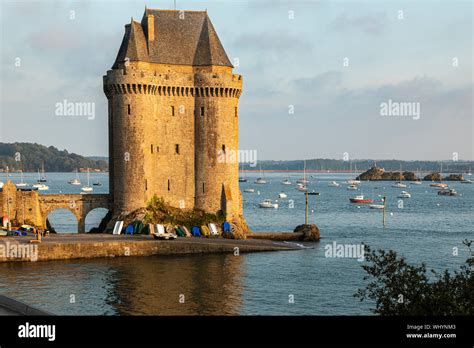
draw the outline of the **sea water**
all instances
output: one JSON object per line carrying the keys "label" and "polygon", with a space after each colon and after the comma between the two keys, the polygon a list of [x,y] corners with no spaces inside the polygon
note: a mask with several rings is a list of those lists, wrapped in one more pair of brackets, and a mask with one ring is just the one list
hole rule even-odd
{"label": "sea water", "polygon": [[[460,196],[437,196],[437,189],[429,187],[427,182],[402,189],[391,187],[392,182],[362,182],[359,191],[346,190],[349,174],[308,174],[310,191],[317,190],[320,196],[309,196],[309,222],[317,224],[321,232],[321,241],[317,243],[305,243],[306,249],[295,251],[273,252],[233,255],[193,255],[158,257],[128,257],[109,259],[77,260],[29,263],[0,263],[0,292],[56,314],[145,315],[158,314],[174,315],[223,314],[246,315],[348,315],[355,314],[370,315],[373,303],[361,302],[352,295],[365,285],[361,261],[351,257],[326,257],[327,246],[332,244],[353,245],[367,244],[372,248],[393,249],[413,263],[424,262],[428,267],[438,270],[458,268],[467,258],[468,252],[461,242],[467,238],[473,239],[474,207],[474,185],[453,183]],[[290,174],[291,186],[281,184],[288,174],[272,173],[266,175],[267,185],[253,184],[258,174],[247,174],[248,182],[241,184],[242,191],[248,187],[255,188],[255,193],[243,193],[245,218],[254,231],[289,231],[305,220],[305,196],[294,185],[300,174]],[[66,183],[75,174],[47,173],[49,190],[40,193],[80,193],[81,186],[72,186]],[[77,233],[77,223],[71,212],[59,210],[49,214],[50,223],[61,233]],[[386,226],[382,226],[382,211],[365,206],[349,203],[349,198],[360,193],[380,204],[381,197],[387,197]],[[108,193],[107,174],[92,172],[90,182],[101,181],[103,186],[94,186],[94,193]],[[86,230],[98,225],[106,211],[98,209],[91,212],[86,219]],[[278,200],[279,209],[261,209],[257,204],[265,199]],[[413,196],[408,199],[396,198],[403,189]],[[36,180],[35,174],[25,174],[25,182]],[[342,183],[340,187],[327,187],[332,180]],[[285,200],[277,197],[282,190],[289,196]],[[86,182],[85,174],[80,174],[82,183]]]}

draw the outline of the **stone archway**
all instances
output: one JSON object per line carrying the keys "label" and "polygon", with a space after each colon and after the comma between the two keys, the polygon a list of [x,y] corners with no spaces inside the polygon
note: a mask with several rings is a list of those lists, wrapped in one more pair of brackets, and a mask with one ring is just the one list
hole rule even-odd
{"label": "stone archway", "polygon": [[[85,226],[82,226],[82,230],[81,227],[81,222],[80,224],[81,217],[77,212],[69,208],[65,207],[56,207],[58,208],[54,208],[50,209],[43,214],[44,219],[43,224],[43,228],[46,229],[47,227],[47,221],[50,214],[56,211],[60,210],[67,211],[72,214],[75,218],[76,219],[77,233],[81,233],[85,232]],[[51,220],[50,223],[51,225]]]}
{"label": "stone archway", "polygon": [[110,213],[110,208],[108,207],[104,207],[98,206],[91,209],[86,210],[83,215],[81,223],[83,223],[84,227],[84,230],[86,230],[86,225],[87,219],[90,215],[90,213],[95,211],[96,214],[98,210],[104,210],[105,212],[101,218],[97,225],[97,229],[98,228],[105,217]]}

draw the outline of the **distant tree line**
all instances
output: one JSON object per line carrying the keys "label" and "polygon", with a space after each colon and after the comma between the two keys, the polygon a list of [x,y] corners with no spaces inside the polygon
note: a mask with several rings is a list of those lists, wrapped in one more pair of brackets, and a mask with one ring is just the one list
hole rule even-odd
{"label": "distant tree line", "polygon": [[0,143],[0,169],[6,170],[7,165],[10,171],[22,170],[26,172],[38,171],[44,162],[44,168],[46,172],[70,172],[80,168],[85,168],[98,169],[102,171],[108,170],[108,161],[101,159],[91,159],[74,153],[70,153],[66,150],[60,150],[53,146],[46,147],[46,146],[34,143]]}
{"label": "distant tree line", "polygon": [[[310,171],[314,170],[331,171],[347,171],[356,169],[360,173],[366,171],[376,163],[377,167],[383,168],[387,171],[399,171],[401,167],[403,171],[439,172],[442,164],[443,172],[467,172],[474,168],[474,161],[413,161],[391,160],[356,160],[348,161],[332,159],[308,159],[306,162],[306,170]],[[303,171],[304,164],[304,160],[290,160],[286,161],[264,160],[259,160],[257,166],[252,166],[248,163],[243,163],[240,169],[249,170],[258,170],[261,165],[262,170],[288,170],[292,171],[296,170]]]}

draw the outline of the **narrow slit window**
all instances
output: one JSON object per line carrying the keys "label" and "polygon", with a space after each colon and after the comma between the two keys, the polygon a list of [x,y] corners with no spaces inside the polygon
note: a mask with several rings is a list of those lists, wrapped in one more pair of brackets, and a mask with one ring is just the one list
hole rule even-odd
{"label": "narrow slit window", "polygon": [[127,110],[129,116],[131,113],[131,108],[130,104],[127,104]]}
{"label": "narrow slit window", "polygon": [[154,151],[153,148],[153,144],[151,144],[151,149],[150,147],[151,153],[152,155]]}
{"label": "narrow slit window", "polygon": [[171,108],[171,115],[174,116],[175,116],[175,107],[173,106],[169,107]]}
{"label": "narrow slit window", "polygon": [[145,188],[146,192],[148,188],[147,185],[147,179],[145,179]]}
{"label": "narrow slit window", "polygon": [[223,143],[222,148],[222,153],[225,154],[226,152],[226,147]]}
{"label": "narrow slit window", "polygon": [[200,108],[200,115],[203,116],[204,116],[205,110],[203,106],[201,107]]}
{"label": "narrow slit window", "polygon": [[169,192],[171,188],[170,183],[170,179],[168,179],[168,190]]}
{"label": "narrow slit window", "polygon": [[202,186],[202,193],[205,193],[205,184],[203,181]]}
{"label": "narrow slit window", "polygon": [[179,144],[175,144],[175,150],[176,154],[180,154],[180,148]]}
{"label": "narrow slit window", "polygon": [[235,114],[235,117],[238,117],[238,109],[236,106],[234,110]]}

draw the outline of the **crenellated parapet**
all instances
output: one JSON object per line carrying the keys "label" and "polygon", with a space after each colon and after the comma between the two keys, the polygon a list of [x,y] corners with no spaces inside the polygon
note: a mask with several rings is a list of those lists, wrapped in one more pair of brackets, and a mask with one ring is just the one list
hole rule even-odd
{"label": "crenellated parapet", "polygon": [[239,98],[242,92],[242,86],[243,80],[242,75],[234,74],[198,73],[181,73],[177,72],[163,73],[157,73],[157,71],[145,70],[119,69],[117,70],[109,70],[104,78],[104,92],[108,99],[114,95],[133,94],[150,94],[160,96],[195,97]]}

